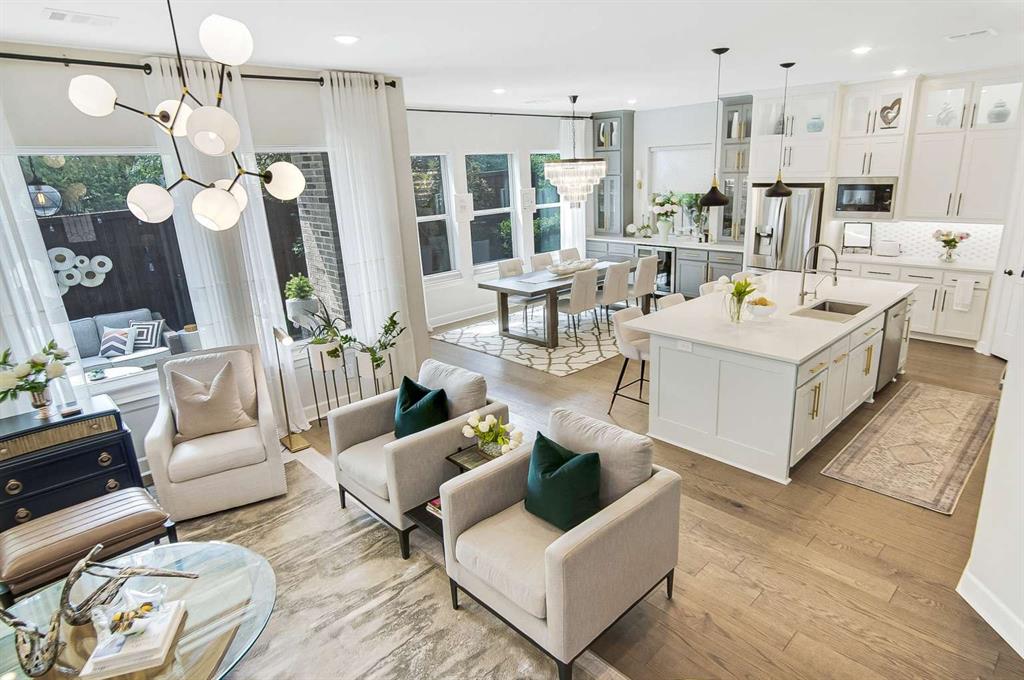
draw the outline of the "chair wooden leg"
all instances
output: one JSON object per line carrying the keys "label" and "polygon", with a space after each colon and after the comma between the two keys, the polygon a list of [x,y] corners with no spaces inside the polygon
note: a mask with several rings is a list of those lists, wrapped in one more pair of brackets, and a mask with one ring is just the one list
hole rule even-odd
{"label": "chair wooden leg", "polygon": [[346,492],[344,488],[340,484],[338,485],[339,491],[341,508],[346,508]]}
{"label": "chair wooden leg", "polygon": [[673,596],[674,578],[674,569],[668,573],[666,578],[667,598],[671,600]]}
{"label": "chair wooden leg", "polygon": [[572,680],[573,672],[573,662],[565,663],[556,659],[556,663],[558,670],[558,680]]}
{"label": "chair wooden leg", "polygon": [[639,387],[639,397],[642,401],[643,395],[643,389],[645,370],[646,360],[641,360],[640,378]]}
{"label": "chair wooden leg", "polygon": [[410,555],[410,541],[409,536],[412,530],[417,527],[413,526],[403,530],[399,530],[400,551],[402,559],[409,559]]}
{"label": "chair wooden leg", "polygon": [[610,415],[612,409],[620,388],[626,368],[629,362],[629,359],[624,357],[624,359],[612,397],[610,405],[607,413]]}
{"label": "chair wooden leg", "polygon": [[459,610],[458,595],[458,587],[456,583],[453,579],[449,578],[451,595],[452,606],[454,610]]}

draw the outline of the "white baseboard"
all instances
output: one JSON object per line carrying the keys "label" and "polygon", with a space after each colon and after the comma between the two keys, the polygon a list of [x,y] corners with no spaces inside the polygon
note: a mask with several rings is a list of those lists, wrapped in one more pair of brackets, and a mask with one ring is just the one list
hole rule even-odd
{"label": "white baseboard", "polygon": [[495,302],[475,307],[433,317],[428,318],[428,322],[431,332],[437,327],[469,319],[483,314],[496,312],[497,308]]}
{"label": "white baseboard", "polygon": [[964,599],[1020,656],[1024,657],[1024,620],[1003,603],[991,590],[972,574],[969,562],[957,586],[956,590]]}
{"label": "white baseboard", "polygon": [[937,335],[912,331],[910,335],[911,339],[921,340],[938,343],[958,346],[970,348],[975,348],[976,342],[974,341],[946,336]]}

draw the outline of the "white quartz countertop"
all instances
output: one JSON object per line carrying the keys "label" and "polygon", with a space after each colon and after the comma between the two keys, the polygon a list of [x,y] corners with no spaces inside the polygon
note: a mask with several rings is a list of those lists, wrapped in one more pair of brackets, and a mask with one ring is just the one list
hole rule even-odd
{"label": "white quartz countertop", "polygon": [[754,296],[764,295],[776,303],[779,309],[767,320],[755,319],[746,314],[742,323],[734,324],[728,318],[725,308],[724,293],[716,292],[636,319],[626,324],[631,328],[656,335],[797,364],[802,363],[913,292],[915,284],[871,279],[840,278],[837,286],[833,287],[829,276],[807,274],[807,290],[819,282],[817,300],[809,296],[804,306],[808,307],[823,299],[864,304],[869,306],[844,322],[794,316],[789,313],[799,309],[798,298],[801,274],[791,272],[773,272],[762,277],[762,284]]}
{"label": "white quartz countertop", "polygon": [[950,263],[946,263],[939,260],[938,256],[931,258],[916,256],[903,255],[891,257],[875,255],[859,254],[843,254],[839,256],[841,262],[878,264],[895,266],[918,267],[940,270],[977,272],[992,273],[995,269],[995,264],[978,261],[961,260],[957,259]]}
{"label": "white quartz countertop", "polygon": [[743,252],[743,244],[732,242],[702,243],[689,239],[674,237],[667,237],[656,234],[650,238],[645,238],[609,236],[600,236],[590,235],[585,238],[591,241],[616,242],[655,247],[670,247],[732,252]]}

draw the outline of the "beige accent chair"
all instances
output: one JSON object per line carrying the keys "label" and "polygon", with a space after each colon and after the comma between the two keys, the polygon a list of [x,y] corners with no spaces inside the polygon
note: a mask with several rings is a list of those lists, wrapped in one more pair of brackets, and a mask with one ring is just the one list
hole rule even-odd
{"label": "beige accent chair", "polygon": [[600,329],[596,312],[598,278],[599,270],[593,269],[577,272],[573,276],[569,298],[558,300],[558,313],[567,314],[577,347],[581,345],[578,333],[580,322],[580,314],[590,310],[593,314],[594,326],[600,337]]}
{"label": "beige accent chair", "polygon": [[[176,522],[213,513],[285,494],[287,490],[281,452],[271,400],[258,349],[252,345],[215,348],[174,355],[160,360],[157,365],[160,384],[160,399],[157,415],[145,438],[145,452],[160,504]],[[230,360],[243,409],[257,423],[253,426],[181,441],[175,422],[176,413],[169,372],[174,371],[208,384]]]}
{"label": "beige accent chair", "polygon": [[713,281],[704,283],[699,286],[699,295],[702,296],[710,294],[715,292],[718,285],[718,281]]}
{"label": "beige accent chair", "polygon": [[581,259],[579,249],[574,247],[559,250],[559,262],[577,261]]}
{"label": "beige accent chair", "polygon": [[608,265],[602,284],[602,288],[597,297],[597,304],[603,308],[609,333],[611,332],[610,323],[610,306],[624,302],[628,305],[628,280],[632,265],[629,261]]}
{"label": "beige accent chair", "polygon": [[674,569],[678,558],[681,481],[679,474],[652,464],[653,442],[647,437],[561,408],[550,413],[548,437],[560,444],[578,452],[598,451],[601,463],[600,511],[565,533],[526,511],[524,503],[532,447],[524,446],[441,485],[446,572],[449,576],[453,608],[458,609],[458,591],[464,592],[556,660],[560,680],[571,680],[573,661],[613,623],[665,580],[669,599],[672,595]]}
{"label": "beige accent chair", "polygon": [[656,290],[656,285],[658,261],[658,255],[651,255],[639,259],[634,277],[634,283],[628,288],[627,295],[630,298],[635,298],[637,306],[641,306],[641,298],[651,296],[654,303],[654,307],[657,308],[657,300],[654,294]]}
{"label": "beige accent chair", "polygon": [[492,414],[503,422],[508,422],[508,406],[487,399],[485,376],[428,358],[421,366],[417,382],[431,389],[443,388],[446,394],[450,419],[446,422],[399,439],[394,434],[394,419],[398,394],[397,389],[334,409],[327,414],[331,445],[342,508],[346,507],[346,494],[352,495],[371,513],[398,533],[402,559],[410,556],[409,533],[418,526],[404,514],[436,497],[440,485],[459,471],[445,458],[473,443],[462,434],[467,414],[475,410],[483,416]]}
{"label": "beige accent chair", "polygon": [[[650,357],[650,336],[646,333],[626,327],[626,323],[643,315],[642,310],[636,306],[619,311],[612,315],[612,320],[617,346],[623,357],[623,362],[607,413],[610,414],[616,398],[621,397],[643,404],[648,404],[642,397],[644,383],[650,381],[645,378],[645,370],[646,364]],[[622,383],[626,370],[630,360],[640,361],[640,377],[624,385]],[[639,382],[639,398],[620,393],[626,389]]]}
{"label": "beige accent chair", "polygon": [[735,282],[752,278],[759,275],[759,273],[754,271],[744,270],[731,275],[731,281]]}
{"label": "beige accent chair", "polygon": [[549,265],[553,264],[553,258],[551,252],[546,252],[542,253],[537,253],[531,256],[531,269],[535,272],[544,270]]}

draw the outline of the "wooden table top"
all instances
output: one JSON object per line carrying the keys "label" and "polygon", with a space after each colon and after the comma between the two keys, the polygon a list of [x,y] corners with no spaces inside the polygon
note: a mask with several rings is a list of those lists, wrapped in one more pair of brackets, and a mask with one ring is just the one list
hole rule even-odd
{"label": "wooden table top", "polygon": [[[478,288],[514,295],[534,296],[570,288],[573,280],[573,274],[561,275],[556,275],[546,270],[540,270],[510,277],[478,282]],[[636,266],[637,258],[623,255],[608,255],[600,258],[594,269],[599,270],[598,280],[604,277],[604,272],[610,265],[628,261],[632,263],[632,269]]]}

